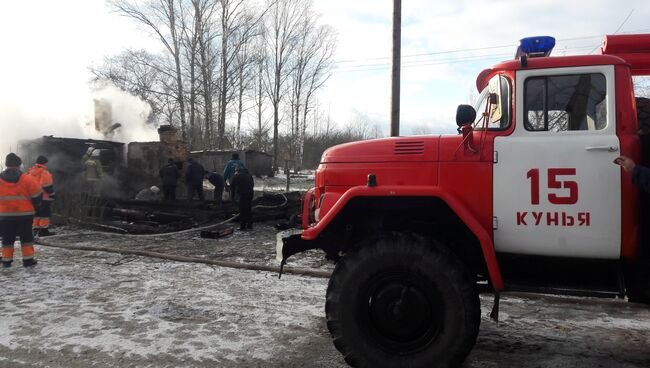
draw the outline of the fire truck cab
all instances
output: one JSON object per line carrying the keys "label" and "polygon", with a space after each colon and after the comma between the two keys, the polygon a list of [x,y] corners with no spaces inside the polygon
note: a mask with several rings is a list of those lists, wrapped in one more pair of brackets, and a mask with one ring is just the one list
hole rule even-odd
{"label": "fire truck cab", "polygon": [[277,253],[283,264],[291,255],[309,249],[322,249],[336,264],[327,292],[326,315],[335,346],[352,366],[392,367],[459,366],[475,344],[480,322],[479,292],[495,293],[494,317],[498,317],[498,299],[501,291],[520,291],[627,298],[632,301],[650,302],[649,253],[641,230],[645,227],[645,196],[632,182],[631,177],[613,162],[621,154],[643,164],[642,137],[638,134],[640,110],[649,107],[648,100],[634,95],[633,76],[650,75],[650,35],[607,35],[598,55],[549,57],[556,40],[550,37],[523,38],[514,60],[505,61],[481,72],[476,83],[481,95],[476,106],[460,105],[457,112],[458,135],[402,137],[350,143],[331,148],[324,153],[312,188],[305,196],[301,233],[282,238]]}

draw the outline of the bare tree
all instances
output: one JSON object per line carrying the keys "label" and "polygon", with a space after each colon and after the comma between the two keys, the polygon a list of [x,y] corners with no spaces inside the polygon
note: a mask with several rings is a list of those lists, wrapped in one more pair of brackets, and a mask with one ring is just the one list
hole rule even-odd
{"label": "bare tree", "polygon": [[163,114],[163,110],[177,112],[176,108],[168,108],[167,103],[176,104],[177,100],[172,84],[175,78],[173,70],[163,58],[143,50],[132,50],[128,49],[118,55],[105,58],[102,66],[91,68],[91,72],[94,76],[93,83],[97,86],[112,84],[125,91],[139,97],[150,105],[152,109],[150,120],[154,119],[159,115]]}
{"label": "bare tree", "polygon": [[179,117],[184,139],[186,132],[185,103],[184,99],[183,82],[181,67],[181,39],[179,34],[181,25],[180,16],[181,15],[177,5],[174,0],[159,0],[147,2],[146,6],[142,7],[134,1],[130,0],[108,0],[108,4],[117,12],[122,15],[138,21],[154,32],[174,60],[175,72],[176,101],[179,107]]}
{"label": "bare tree", "polygon": [[635,95],[638,97],[650,98],[650,77],[644,76],[635,76],[633,78]]}
{"label": "bare tree", "polygon": [[251,86],[254,81],[256,62],[253,52],[255,52],[250,50],[255,46],[246,42],[242,47],[235,60],[235,68],[236,100],[235,110],[236,114],[235,147],[241,147],[242,143],[241,128],[244,113],[253,106],[245,106],[244,100],[248,91],[251,90]]}
{"label": "bare tree", "polygon": [[193,0],[194,7],[199,9],[194,12],[199,14],[195,22],[200,21],[200,28],[197,39],[199,48],[198,66],[200,73],[201,92],[203,101],[203,127],[202,142],[204,148],[211,148],[214,136],[213,125],[214,120],[213,117],[214,107],[213,100],[219,81],[215,81],[214,72],[218,64],[219,56],[219,50],[213,46],[213,42],[221,34],[215,30],[213,18],[217,11],[218,0]]}
{"label": "bare tree", "polygon": [[304,88],[308,65],[314,51],[310,37],[316,24],[316,19],[312,16],[311,3],[301,11],[298,29],[298,37],[296,37],[296,42],[295,54],[291,60],[292,64],[291,69],[291,89],[289,105],[290,107],[290,113],[289,154],[292,160],[296,163],[296,156],[299,156],[298,147],[301,147],[300,140],[301,124],[301,110],[304,105]]}
{"label": "bare tree", "polygon": [[268,133],[268,123],[264,118],[266,111],[266,97],[264,85],[268,59],[267,50],[264,42],[260,42],[258,41],[255,46],[254,55],[252,59],[254,63],[253,68],[254,78],[255,80],[253,89],[254,111],[256,123],[254,130],[254,143],[256,148],[260,150],[262,149],[264,139]]}
{"label": "bare tree", "polygon": [[414,135],[427,135],[432,133],[432,131],[431,127],[425,124],[421,124],[415,126],[411,128],[411,134]]}
{"label": "bare tree", "polygon": [[[109,5],[118,13],[136,21],[151,33],[165,47],[160,53],[128,50],[105,60],[102,66],[93,69],[96,84],[111,83],[142,98],[152,106],[152,114],[169,123],[180,126],[184,138],[195,148],[226,148],[229,139],[238,148],[248,144],[259,149],[273,149],[275,169],[280,158],[280,127],[283,123],[283,116],[291,116],[290,139],[282,138],[282,147],[288,147],[299,165],[303,155],[308,125],[320,118],[312,115],[317,92],[330,77],[335,38],[330,28],[318,24],[318,18],[312,10],[312,0],[265,0],[265,6],[258,8],[260,2],[250,0],[108,0]],[[272,146],[269,142],[269,131],[273,129]],[[331,131],[328,118],[326,133]]]}
{"label": "bare tree", "polygon": [[182,43],[186,60],[188,72],[189,96],[189,129],[188,134],[192,145],[196,144],[198,140],[197,133],[201,130],[198,124],[197,109],[198,111],[198,99],[201,70],[200,65],[201,42],[200,41],[211,18],[218,0],[192,0],[181,3],[184,14],[192,14],[192,16],[186,16],[181,18],[182,24]]}
{"label": "bare tree", "polygon": [[258,25],[262,17],[255,14],[245,6],[245,0],[221,0],[221,10],[220,14],[221,30],[221,71],[220,75],[221,79],[219,99],[219,116],[217,128],[217,148],[224,148],[225,142],[224,138],[226,126],[226,116],[227,108],[231,98],[236,95],[230,89],[234,84],[231,75],[231,67],[242,50],[255,37],[259,34],[258,29]]}
{"label": "bare tree", "polygon": [[377,122],[372,120],[369,116],[361,112],[355,110],[353,113],[353,119],[344,127],[344,134],[350,137],[351,140],[363,140],[383,137],[383,133],[380,126]]}
{"label": "bare tree", "polygon": [[333,56],[336,42],[333,30],[328,26],[319,26],[313,34],[307,35],[309,42],[308,52],[306,60],[306,84],[305,88],[302,120],[299,143],[299,162],[303,163],[303,154],[305,146],[305,139],[307,128],[307,116],[312,108],[312,99],[317,90],[321,88],[330,77],[333,64]]}
{"label": "bare tree", "polygon": [[302,5],[300,0],[277,0],[270,3],[270,11],[266,19],[266,41],[269,57],[269,66],[266,72],[265,87],[273,109],[273,130],[274,170],[278,169],[278,141],[280,118],[280,104],[282,100],[285,83],[290,74],[290,60],[295,49],[296,40],[298,33]]}

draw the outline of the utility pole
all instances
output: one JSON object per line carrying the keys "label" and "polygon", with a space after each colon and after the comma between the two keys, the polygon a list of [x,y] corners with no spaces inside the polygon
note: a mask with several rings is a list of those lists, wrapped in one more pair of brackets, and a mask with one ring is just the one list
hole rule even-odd
{"label": "utility pole", "polygon": [[392,39],[393,43],[392,54],[392,74],[391,107],[391,137],[399,136],[400,116],[400,80],[401,58],[401,0],[394,0],[393,23],[393,35]]}

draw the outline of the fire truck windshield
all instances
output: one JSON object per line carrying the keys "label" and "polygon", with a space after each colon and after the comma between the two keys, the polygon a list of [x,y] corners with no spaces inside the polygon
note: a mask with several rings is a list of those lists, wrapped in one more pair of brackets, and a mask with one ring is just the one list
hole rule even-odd
{"label": "fire truck windshield", "polygon": [[507,77],[500,75],[496,75],[490,79],[489,83],[481,92],[473,105],[477,113],[477,120],[475,123],[475,129],[483,129],[483,123],[482,118],[486,110],[486,106],[490,100],[490,95],[493,95],[492,102],[489,107],[488,116],[487,128],[491,130],[496,129],[504,129],[508,127],[510,122],[510,82]]}

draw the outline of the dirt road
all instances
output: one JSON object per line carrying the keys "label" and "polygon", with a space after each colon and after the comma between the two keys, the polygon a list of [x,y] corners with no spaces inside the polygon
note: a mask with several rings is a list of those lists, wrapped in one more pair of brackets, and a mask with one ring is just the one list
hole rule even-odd
{"label": "dirt road", "polygon": [[[276,274],[222,268],[97,252],[80,252],[42,247],[39,256],[41,262],[34,270],[17,267],[0,270],[0,277],[4,290],[0,307],[0,367],[77,367],[100,366],[142,367],[345,367],[344,362],[330,342],[324,319],[324,299],[327,280],[286,275],[279,281]],[[464,366],[468,368],[586,367],[650,367],[650,309],[622,301],[509,295],[501,300],[501,321],[498,325],[484,317],[477,345]],[[273,262],[273,228],[259,225],[253,236],[238,234],[228,240],[205,240],[183,237],[171,242],[160,239],[123,239],[102,235],[85,235],[83,239],[59,238],[58,242],[137,247],[222,259],[267,263]],[[326,269],[332,267],[321,263],[316,253],[296,260],[295,265]],[[484,316],[490,311],[491,297],[485,296],[482,302]]]}

